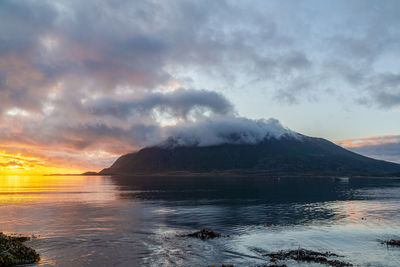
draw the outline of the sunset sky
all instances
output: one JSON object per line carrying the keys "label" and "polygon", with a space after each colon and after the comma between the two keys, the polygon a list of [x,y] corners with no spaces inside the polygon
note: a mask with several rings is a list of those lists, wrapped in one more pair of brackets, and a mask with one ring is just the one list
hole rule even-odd
{"label": "sunset sky", "polygon": [[243,127],[253,120],[275,118],[288,128],[306,135],[322,137],[363,154],[400,163],[400,1],[320,1],[206,1],[118,1],[1,0],[0,5],[0,173],[60,173],[99,170],[109,165],[121,154],[134,151],[144,146],[154,144],[183,129],[207,129],[211,123],[231,127]]}

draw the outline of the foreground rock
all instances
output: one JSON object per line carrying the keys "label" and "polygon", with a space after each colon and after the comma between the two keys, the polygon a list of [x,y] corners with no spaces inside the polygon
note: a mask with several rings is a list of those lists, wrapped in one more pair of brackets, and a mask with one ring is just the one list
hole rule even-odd
{"label": "foreground rock", "polygon": [[312,263],[310,262],[324,264],[336,267],[340,267],[353,266],[352,264],[334,259],[328,259],[331,257],[341,257],[338,255],[333,253],[327,252],[323,253],[310,250],[302,249],[297,249],[299,250],[281,251],[277,253],[271,253],[263,255],[270,257],[271,262],[275,262],[278,260],[286,260],[290,259],[305,262]]}
{"label": "foreground rock", "polygon": [[400,240],[395,240],[392,239],[382,242],[387,245],[394,246],[399,246],[400,248]]}
{"label": "foreground rock", "polygon": [[217,238],[222,236],[222,235],[211,230],[207,229],[202,229],[202,230],[189,234],[184,235],[184,236],[189,237],[198,238],[202,240],[205,240]]}
{"label": "foreground rock", "polygon": [[8,236],[0,233],[0,266],[8,266],[22,264],[28,264],[36,262],[40,260],[39,254],[34,250],[24,245],[22,242],[30,240],[30,237],[20,236]]}
{"label": "foreground rock", "polygon": [[275,264],[268,264],[258,265],[255,267],[287,267],[287,265],[285,264],[277,264],[273,263]]}
{"label": "foreground rock", "polygon": [[[265,264],[261,265],[257,265],[256,267],[287,267],[287,265],[283,264]],[[212,265],[208,267],[236,267],[233,265],[227,265],[221,264],[223,265]]]}

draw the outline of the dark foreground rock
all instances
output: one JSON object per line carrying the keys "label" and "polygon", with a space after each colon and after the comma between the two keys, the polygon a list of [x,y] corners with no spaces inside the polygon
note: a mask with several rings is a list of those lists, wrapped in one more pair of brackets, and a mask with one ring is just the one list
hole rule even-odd
{"label": "dark foreground rock", "polygon": [[287,267],[287,265],[285,264],[278,264],[272,263],[274,264],[268,264],[258,265],[255,267]]}
{"label": "dark foreground rock", "polygon": [[290,259],[305,262],[312,263],[310,262],[324,264],[336,267],[354,266],[350,263],[340,261],[336,259],[328,259],[334,257],[341,257],[338,255],[333,253],[327,252],[323,253],[310,250],[302,249],[297,250],[283,251],[276,253],[271,253],[263,255],[270,257],[271,262],[275,262],[278,260],[286,260]]}
{"label": "dark foreground rock", "polygon": [[270,222],[266,222],[262,225],[265,227],[271,227],[276,226],[274,223]]}
{"label": "dark foreground rock", "polygon": [[213,231],[209,229],[202,229],[202,230],[192,233],[184,235],[184,236],[189,237],[198,238],[202,240],[205,240],[217,238],[222,236],[222,235]]}
{"label": "dark foreground rock", "polygon": [[31,239],[29,237],[21,236],[8,236],[0,233],[0,266],[7,266],[23,264],[28,264],[36,262],[40,260],[39,254],[33,249],[26,246],[22,243]]}
{"label": "dark foreground rock", "polygon": [[383,242],[383,243],[390,246],[399,246],[400,248],[400,240],[395,240],[392,239],[388,240]]}
{"label": "dark foreground rock", "polygon": [[[256,267],[287,267],[287,265],[283,264],[265,264],[261,265],[257,265]],[[236,267],[233,265],[228,265],[230,264],[226,265],[222,264],[223,265],[212,265],[208,267]]]}

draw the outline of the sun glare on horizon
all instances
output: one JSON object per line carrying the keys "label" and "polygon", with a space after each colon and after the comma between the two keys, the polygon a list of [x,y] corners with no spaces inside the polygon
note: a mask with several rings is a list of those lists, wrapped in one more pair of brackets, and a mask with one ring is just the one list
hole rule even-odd
{"label": "sun glare on horizon", "polygon": [[20,153],[13,154],[5,151],[0,151],[0,176],[11,175],[18,175],[16,176],[25,175],[37,175],[60,174],[76,174],[84,172],[79,169],[69,168],[61,166],[55,166],[49,163],[44,160],[37,157],[27,155],[23,155]]}

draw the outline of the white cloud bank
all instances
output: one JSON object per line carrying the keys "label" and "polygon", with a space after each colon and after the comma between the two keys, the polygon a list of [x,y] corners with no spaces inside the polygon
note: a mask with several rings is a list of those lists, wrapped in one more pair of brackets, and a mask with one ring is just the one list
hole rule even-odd
{"label": "white cloud bank", "polygon": [[172,127],[164,127],[161,131],[162,139],[168,139],[160,144],[166,146],[210,146],[224,144],[255,144],[260,142],[267,138],[281,138],[282,136],[299,137],[300,135],[282,126],[278,120],[271,118],[267,120],[263,119],[253,120],[241,117],[231,117],[229,118],[225,118],[203,119],[198,121]]}

